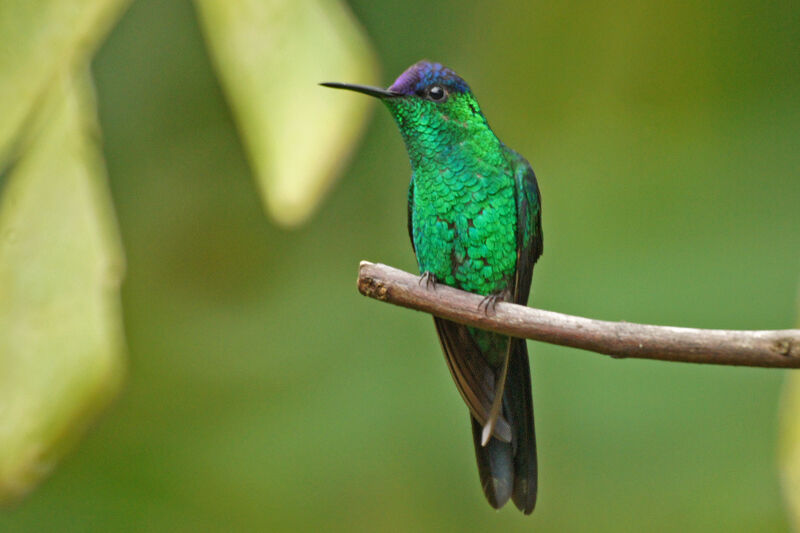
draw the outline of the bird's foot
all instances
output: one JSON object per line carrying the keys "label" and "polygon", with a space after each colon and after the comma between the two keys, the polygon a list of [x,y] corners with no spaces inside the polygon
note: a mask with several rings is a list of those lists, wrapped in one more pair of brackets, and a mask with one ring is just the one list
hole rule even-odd
{"label": "bird's foot", "polygon": [[493,292],[485,296],[478,305],[479,310],[483,309],[486,316],[490,316],[490,312],[495,313],[498,302],[506,300],[510,293],[505,289]]}
{"label": "bird's foot", "polygon": [[429,271],[426,271],[421,274],[418,284],[421,285],[424,283],[427,289],[431,289],[436,290],[437,279],[435,275]]}

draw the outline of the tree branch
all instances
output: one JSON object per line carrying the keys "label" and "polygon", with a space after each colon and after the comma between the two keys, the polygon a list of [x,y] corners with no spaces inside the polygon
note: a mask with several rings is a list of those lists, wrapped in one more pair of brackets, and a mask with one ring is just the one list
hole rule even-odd
{"label": "tree branch", "polygon": [[800,368],[800,329],[762,331],[697,329],[603,321],[536,309],[504,302],[498,303],[495,309],[487,314],[479,304],[484,297],[439,284],[430,288],[416,276],[389,266],[362,261],[359,269],[358,290],[366,296],[397,305],[422,311],[457,322],[508,335],[588,350],[620,358],[629,357],[681,362],[785,368]]}

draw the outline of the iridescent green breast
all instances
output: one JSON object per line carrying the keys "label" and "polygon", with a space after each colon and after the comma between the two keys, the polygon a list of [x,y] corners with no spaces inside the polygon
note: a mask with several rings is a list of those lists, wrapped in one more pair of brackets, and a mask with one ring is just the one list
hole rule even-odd
{"label": "iridescent green breast", "polygon": [[430,271],[440,282],[481,294],[487,294],[507,288],[514,273],[516,261],[516,219],[513,177],[505,159],[500,156],[470,159],[454,158],[453,162],[433,161],[414,170],[412,222],[414,244],[420,271]]}

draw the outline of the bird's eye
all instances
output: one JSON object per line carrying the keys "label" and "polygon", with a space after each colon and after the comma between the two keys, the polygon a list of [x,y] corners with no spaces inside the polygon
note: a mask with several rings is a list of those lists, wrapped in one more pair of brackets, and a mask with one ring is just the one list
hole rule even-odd
{"label": "bird's eye", "polygon": [[441,102],[445,100],[447,96],[447,93],[443,87],[439,85],[432,85],[428,90],[428,96],[430,100],[437,102]]}

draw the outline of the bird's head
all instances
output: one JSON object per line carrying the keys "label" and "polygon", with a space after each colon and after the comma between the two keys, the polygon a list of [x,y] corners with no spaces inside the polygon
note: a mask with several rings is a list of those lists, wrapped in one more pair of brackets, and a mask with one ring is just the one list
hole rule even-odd
{"label": "bird's head", "polygon": [[421,60],[404,71],[388,89],[343,83],[329,82],[320,84],[328,87],[351,90],[379,98],[389,109],[398,124],[407,143],[416,141],[418,136],[444,136],[447,142],[457,142],[475,128],[488,128],[479,106],[466,82],[453,71],[439,64]]}

